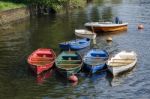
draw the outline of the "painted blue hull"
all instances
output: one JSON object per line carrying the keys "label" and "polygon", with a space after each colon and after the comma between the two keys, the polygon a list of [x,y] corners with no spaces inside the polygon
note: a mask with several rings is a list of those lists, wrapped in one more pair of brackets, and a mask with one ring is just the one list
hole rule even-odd
{"label": "painted blue hull", "polygon": [[95,72],[102,70],[105,66],[106,68],[106,64],[103,64],[94,66],[86,64],[84,65],[84,69],[92,73],[97,73]]}
{"label": "painted blue hull", "polygon": [[106,65],[106,61],[107,61],[109,56],[107,52],[103,50],[97,49],[93,49],[89,51],[83,58],[84,64],[84,68],[82,68],[92,73],[94,73],[103,69]]}
{"label": "painted blue hull", "polygon": [[90,40],[88,39],[76,39],[78,40],[74,40],[66,42],[60,43],[59,46],[62,50],[70,50],[68,49],[73,50],[79,50],[89,46],[90,44]]}
{"label": "painted blue hull", "polygon": [[61,44],[63,43],[59,44],[59,48],[62,48],[60,49],[67,51],[65,50],[69,50],[70,46],[69,44]]}

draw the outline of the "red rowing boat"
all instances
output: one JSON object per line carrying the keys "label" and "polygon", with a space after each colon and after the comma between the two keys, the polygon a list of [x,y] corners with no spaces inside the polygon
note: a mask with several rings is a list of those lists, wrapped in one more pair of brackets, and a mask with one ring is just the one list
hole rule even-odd
{"label": "red rowing boat", "polygon": [[27,60],[30,65],[30,66],[34,71],[37,75],[38,74],[42,73],[42,72],[47,70],[51,68],[53,65],[55,61],[56,56],[54,51],[52,49],[44,48],[40,48],[36,50],[28,57],[28,60]]}

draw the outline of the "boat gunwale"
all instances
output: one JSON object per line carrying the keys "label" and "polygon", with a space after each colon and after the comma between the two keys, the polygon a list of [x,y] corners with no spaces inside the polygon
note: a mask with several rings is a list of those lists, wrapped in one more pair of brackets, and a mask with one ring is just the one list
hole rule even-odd
{"label": "boat gunwale", "polygon": [[[95,66],[102,65],[106,63],[108,58],[109,58],[109,55],[107,51],[103,50],[97,50],[99,51],[103,51],[106,55],[106,57],[94,57],[89,54],[92,53],[94,50],[95,52],[95,49],[91,49],[93,50],[88,51],[83,58],[83,60],[85,64],[94,66],[95,64]],[[87,60],[88,59],[99,59],[103,61],[103,63],[91,64],[87,63],[86,59]],[[90,56],[89,57],[89,55],[90,55]],[[87,56],[88,56],[88,57],[87,58]]]}
{"label": "boat gunwale", "polygon": [[36,55],[36,52],[42,49],[44,49],[49,50],[52,54],[53,55],[52,58],[48,57],[46,58],[48,58],[53,61],[49,61],[51,62],[44,65],[41,65],[41,67],[45,66],[46,65],[51,64],[55,62],[56,55],[54,51],[52,50],[54,49],[48,48],[38,48],[38,49],[32,52],[29,56],[27,60],[27,62],[31,65],[35,66],[40,67],[39,65],[33,64],[31,60],[32,60],[32,57],[35,53]]}
{"label": "boat gunwale", "polygon": [[128,64],[116,66],[114,66],[107,64],[108,66],[117,68],[118,66],[118,68],[121,67],[125,67],[135,62],[137,62],[137,58],[134,58],[136,59],[132,62]]}
{"label": "boat gunwale", "polygon": [[86,25],[84,26],[88,27],[92,27],[90,26],[97,27],[108,27],[106,28],[113,27],[121,27],[129,25],[127,24],[129,23],[124,23],[118,24],[114,23],[108,24],[103,24],[96,22],[89,22],[84,24]]}

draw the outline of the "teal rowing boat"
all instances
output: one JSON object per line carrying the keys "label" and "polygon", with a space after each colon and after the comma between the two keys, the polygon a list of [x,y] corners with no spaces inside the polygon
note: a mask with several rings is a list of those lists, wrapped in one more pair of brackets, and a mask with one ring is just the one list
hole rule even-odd
{"label": "teal rowing boat", "polygon": [[76,52],[72,51],[63,51],[62,54],[61,52],[57,58],[56,57],[55,64],[58,71],[59,72],[63,75],[68,78],[69,77],[74,74],[75,74],[80,71],[83,63],[82,60],[81,56]]}

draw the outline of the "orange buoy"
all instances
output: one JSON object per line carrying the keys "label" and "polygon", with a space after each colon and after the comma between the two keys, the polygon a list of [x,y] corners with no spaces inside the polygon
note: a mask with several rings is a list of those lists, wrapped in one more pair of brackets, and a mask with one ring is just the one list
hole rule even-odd
{"label": "orange buoy", "polygon": [[141,24],[139,24],[138,27],[138,29],[144,29],[144,26]]}
{"label": "orange buoy", "polygon": [[73,82],[77,82],[78,80],[77,76],[73,75],[71,75],[68,79]]}

